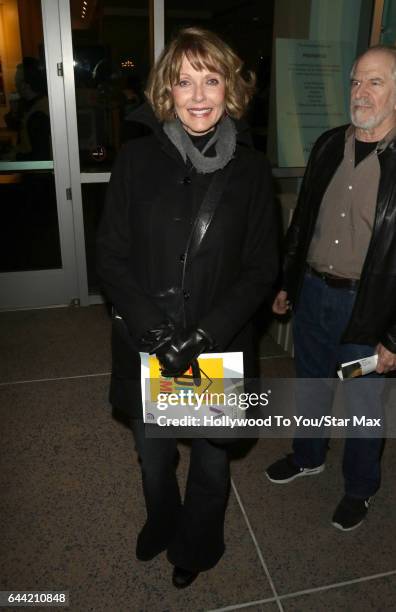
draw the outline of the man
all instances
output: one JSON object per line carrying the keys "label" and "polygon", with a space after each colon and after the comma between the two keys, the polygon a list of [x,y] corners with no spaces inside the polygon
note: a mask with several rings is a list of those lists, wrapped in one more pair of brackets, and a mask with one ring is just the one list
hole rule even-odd
{"label": "man", "polygon": [[[336,375],[336,364],[378,353],[377,371],[359,398],[359,408],[380,413],[382,377],[378,376],[396,368],[396,50],[382,45],[371,48],[356,60],[351,73],[350,113],[351,125],[333,129],[323,134],[314,145],[307,167],[295,213],[287,235],[283,285],[273,304],[273,312],[284,315],[293,305],[293,328],[297,377],[306,379],[331,378]],[[370,499],[380,487],[380,460],[383,442],[379,435],[376,439],[361,438],[346,438],[345,443],[343,467],[345,483],[345,494],[335,511],[332,522],[338,529],[349,530],[358,526],[366,516]],[[317,474],[323,471],[328,442],[324,436],[319,439],[295,437],[291,454],[268,467],[266,474],[273,483],[287,483],[298,477]],[[299,388],[305,396],[305,403],[299,403],[299,411],[308,409],[329,414],[333,395],[328,383],[322,385],[320,394],[314,393],[321,383],[312,383]],[[349,381],[344,388],[353,404],[353,396]]]}

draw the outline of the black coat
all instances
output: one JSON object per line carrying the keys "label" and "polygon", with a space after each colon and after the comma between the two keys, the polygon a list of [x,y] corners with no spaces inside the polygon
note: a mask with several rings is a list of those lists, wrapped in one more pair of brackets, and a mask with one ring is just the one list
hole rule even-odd
{"label": "black coat", "polygon": [[200,326],[217,342],[217,350],[244,350],[245,376],[253,376],[253,349],[251,320],[259,305],[270,296],[277,273],[277,232],[274,210],[270,168],[263,155],[243,144],[246,139],[237,121],[238,136],[235,157],[231,160],[232,172],[200,248],[193,260],[187,263],[184,282],[182,287],[183,260],[192,225],[211,178],[211,174],[198,174],[189,166],[166,136],[149,108],[144,106],[134,117],[152,128],[151,134],[127,143],[120,152],[113,168],[97,242],[98,272],[105,293],[123,320],[115,320],[113,327],[113,361],[111,401],[117,408],[140,413],[140,382],[139,341],[148,330],[166,319],[175,319],[182,300],[188,326]]}
{"label": "black coat", "polygon": [[[395,188],[396,168],[396,140],[393,140],[378,156],[380,167],[380,178],[373,231],[363,267],[352,315],[341,342],[371,345],[375,345],[379,342],[396,354],[396,192]],[[297,303],[306,267],[306,260],[324,193],[343,158],[346,126],[341,126],[324,133],[315,144],[308,163],[295,212],[286,239],[284,279],[283,286],[288,292],[289,299],[295,304]]]}

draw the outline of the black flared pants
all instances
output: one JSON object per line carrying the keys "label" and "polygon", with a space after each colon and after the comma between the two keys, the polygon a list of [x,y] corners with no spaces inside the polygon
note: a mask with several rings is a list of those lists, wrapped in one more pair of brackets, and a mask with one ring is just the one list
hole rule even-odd
{"label": "black flared pants", "polygon": [[177,451],[177,440],[173,438],[154,438],[146,437],[144,423],[140,420],[134,420],[132,424],[136,447],[141,463],[143,489],[147,513],[147,521],[143,529],[145,538],[153,548],[167,549],[168,560],[173,564],[191,571],[201,571],[209,569],[217,563],[224,552],[224,519],[230,484],[229,458],[227,447],[217,446],[202,438],[193,439],[191,443],[190,463],[184,501],[182,502],[176,475]]}

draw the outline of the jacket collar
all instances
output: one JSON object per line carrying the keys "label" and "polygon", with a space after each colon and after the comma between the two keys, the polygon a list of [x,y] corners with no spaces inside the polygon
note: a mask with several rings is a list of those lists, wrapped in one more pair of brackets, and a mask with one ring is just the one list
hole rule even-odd
{"label": "jacket collar", "polygon": [[[396,127],[394,127],[386,134],[382,140],[377,143],[376,152],[379,153],[383,152],[391,143],[395,146],[396,136]],[[351,123],[346,130],[345,135],[345,142],[347,142],[350,138],[354,138],[355,134],[355,128]]]}

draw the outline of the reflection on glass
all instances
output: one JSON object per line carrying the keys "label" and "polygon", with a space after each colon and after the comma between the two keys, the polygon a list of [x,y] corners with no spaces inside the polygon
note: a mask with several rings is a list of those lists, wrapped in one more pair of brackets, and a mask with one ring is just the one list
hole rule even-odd
{"label": "reflection on glass", "polygon": [[187,3],[182,0],[165,0],[165,39],[167,43],[180,28],[195,26],[204,28],[215,32],[231,45],[243,60],[246,68],[255,71],[257,78],[256,94],[253,99],[247,119],[252,129],[252,134],[255,147],[262,150],[266,150],[269,103],[269,98],[271,71],[272,37],[274,4],[275,0],[255,0],[247,2],[227,2],[223,0],[191,0]]}
{"label": "reflection on glass", "polygon": [[[6,3],[0,13],[0,170],[1,162],[18,161],[39,161],[52,160],[50,124],[46,72],[45,68],[43,37],[40,0],[30,0],[28,4],[23,0],[14,0]],[[7,32],[7,45],[3,32]]]}
{"label": "reflection on glass", "polygon": [[[5,171],[10,162],[26,162],[43,162],[52,160],[50,123],[46,74],[45,67],[41,4],[40,0],[9,0],[0,4],[0,171]],[[2,216],[0,227],[0,272],[12,272],[58,268],[62,266],[61,258],[54,177],[52,173],[28,171],[11,173],[7,172],[0,173],[0,196]]]}
{"label": "reflection on glass", "polygon": [[23,172],[25,173],[0,174],[0,197],[2,213],[2,221],[0,225],[0,272],[10,272],[58,268],[62,266],[61,259],[55,187],[54,177],[52,173],[44,172]]}
{"label": "reflection on glass", "polygon": [[99,293],[99,282],[96,273],[96,234],[100,218],[102,213],[107,183],[90,183],[82,185],[83,211],[85,239],[88,285],[89,293]]}
{"label": "reflection on glass", "polygon": [[115,3],[109,0],[87,0],[86,4],[75,2],[71,4],[73,46],[80,161],[82,171],[106,171],[110,169],[116,153],[123,142],[131,138],[141,135],[143,129],[131,121],[131,114],[144,100],[143,90],[150,67],[149,26],[148,0],[133,1],[119,0]]}

